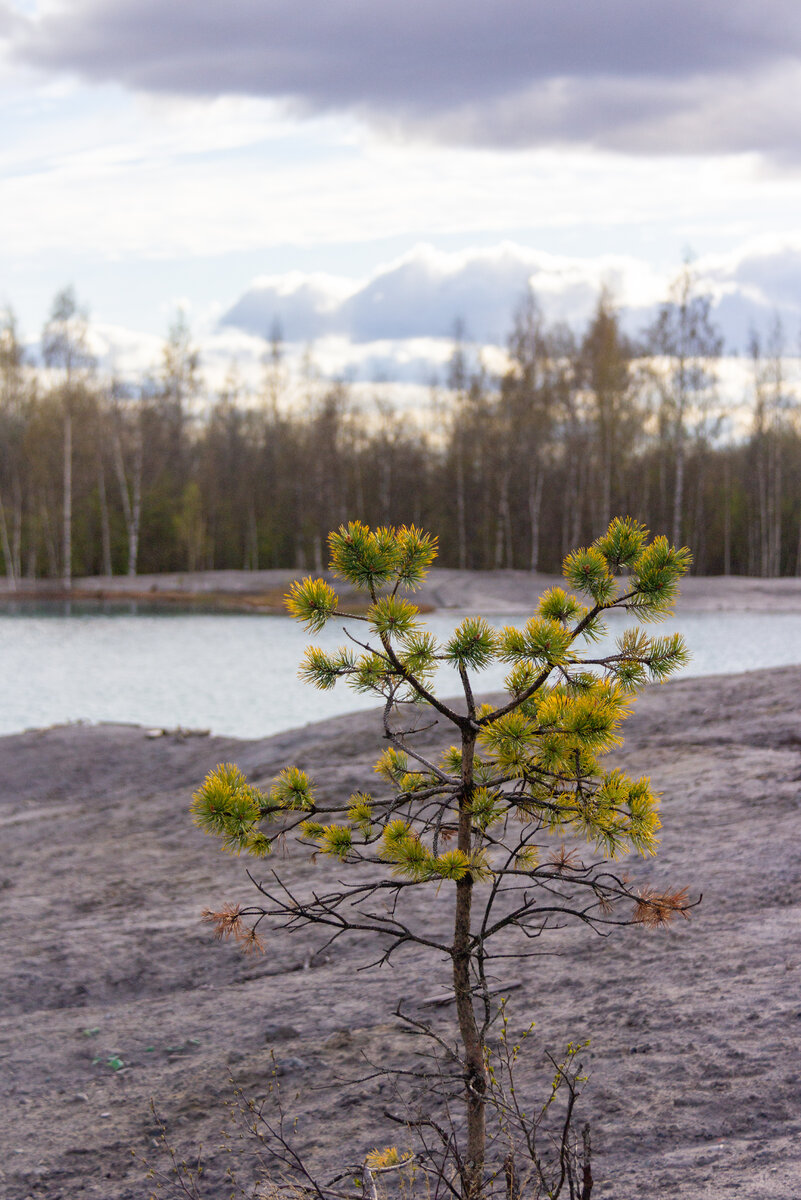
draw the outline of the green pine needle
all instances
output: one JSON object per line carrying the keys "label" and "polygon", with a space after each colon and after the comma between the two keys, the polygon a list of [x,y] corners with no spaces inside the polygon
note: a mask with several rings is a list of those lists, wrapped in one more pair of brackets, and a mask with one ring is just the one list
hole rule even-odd
{"label": "green pine needle", "polygon": [[335,591],[324,580],[307,577],[300,581],[294,581],[285,599],[285,604],[291,615],[304,623],[308,631],[317,632],[323,629],[328,620],[337,608],[338,597]]}
{"label": "green pine needle", "polygon": [[493,661],[497,648],[497,636],[485,619],[481,617],[468,617],[457,626],[445,647],[445,659],[455,665],[478,670],[483,668]]}

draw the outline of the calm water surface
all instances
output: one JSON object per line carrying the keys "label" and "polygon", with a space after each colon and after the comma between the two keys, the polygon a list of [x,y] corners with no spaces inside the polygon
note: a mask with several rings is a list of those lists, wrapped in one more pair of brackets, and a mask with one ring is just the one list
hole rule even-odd
{"label": "calm water surface", "polygon": [[[321,693],[297,680],[297,666],[308,640],[329,648],[345,640],[340,626],[311,637],[287,617],[226,614],[58,613],[46,614],[0,614],[0,658],[5,686],[0,693],[0,734],[75,720],[133,722],[150,726],[200,728],[243,737],[258,737],[345,712],[374,706],[375,701],[339,685],[333,692]],[[664,633],[680,628],[694,657],[684,676],[737,672],[756,668],[801,663],[801,616],[796,614],[712,613],[682,615],[653,630]],[[429,627],[439,637],[448,636],[462,614],[438,613],[426,619]],[[477,691],[499,689],[506,670],[498,668],[478,675]],[[443,669],[437,688],[442,696],[458,692],[458,677],[452,669]],[[493,624],[522,623],[522,618],[487,616]],[[628,623],[622,618],[614,623],[617,632]]]}

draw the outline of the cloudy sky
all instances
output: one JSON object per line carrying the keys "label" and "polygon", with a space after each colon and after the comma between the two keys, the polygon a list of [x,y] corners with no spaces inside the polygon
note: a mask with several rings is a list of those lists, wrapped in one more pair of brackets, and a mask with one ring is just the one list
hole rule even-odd
{"label": "cloudy sky", "polygon": [[529,280],[549,313],[581,324],[602,282],[612,287],[633,329],[642,324],[688,252],[703,286],[713,293],[729,348],[744,346],[748,328],[780,312],[793,345],[801,325],[801,4],[785,0],[385,0],[0,0],[0,301],[13,304],[26,335],[35,339],[56,290],[70,282],[90,308],[97,333],[121,361],[156,347],[179,303],[210,354],[249,355],[278,316],[289,341],[313,340],[330,367],[412,379],[441,357],[457,317],[479,342],[503,343],[515,304]]}

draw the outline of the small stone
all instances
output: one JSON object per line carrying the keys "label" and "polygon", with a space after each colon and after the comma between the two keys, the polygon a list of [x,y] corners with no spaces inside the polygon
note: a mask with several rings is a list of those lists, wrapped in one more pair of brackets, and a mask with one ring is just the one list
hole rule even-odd
{"label": "small stone", "polygon": [[279,1060],[275,1063],[275,1073],[279,1076],[281,1076],[297,1070],[301,1070],[305,1068],[306,1064],[304,1061],[296,1057],[290,1057],[285,1059]]}
{"label": "small stone", "polygon": [[351,1031],[347,1029],[341,1029],[329,1037],[324,1044],[326,1048],[333,1049],[342,1049],[351,1045],[353,1039]]}
{"label": "small stone", "polygon": [[267,1042],[283,1040],[288,1040],[300,1036],[298,1030],[290,1024],[270,1024],[265,1027],[264,1035]]}

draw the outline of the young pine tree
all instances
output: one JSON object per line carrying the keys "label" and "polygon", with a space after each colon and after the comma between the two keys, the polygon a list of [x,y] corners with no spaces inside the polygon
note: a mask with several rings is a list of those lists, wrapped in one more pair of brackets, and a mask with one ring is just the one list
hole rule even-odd
{"label": "young pine tree", "polygon": [[[299,897],[280,884],[259,884],[260,903],[211,914],[220,932],[257,944],[262,923],[287,927],[324,926],[335,936],[355,930],[373,932],[386,960],[400,947],[417,944],[445,957],[452,973],[463,1118],[456,1141],[444,1148],[438,1174],[451,1162],[450,1194],[469,1200],[490,1195],[492,1181],[519,1168],[487,1162],[487,1107],[494,1105],[488,1033],[500,1010],[491,1000],[494,947],[510,957],[509,934],[518,932],[521,957],[528,937],[575,919],[596,928],[633,922],[658,927],[689,908],[685,892],[636,891],[609,863],[631,849],[649,856],[657,847],[657,801],[647,778],[632,779],[602,765],[603,756],[620,744],[619,728],[644,684],[663,680],[687,660],[680,636],[653,638],[636,625],[618,636],[614,650],[594,653],[607,611],[621,610],[647,623],[667,616],[691,557],[628,519],[616,519],[596,542],[567,556],[564,578],[587,602],[557,587],[546,592],[525,626],[494,629],[481,617],[466,617],[443,645],[421,626],[417,607],[403,594],[420,586],[436,553],[436,540],[413,527],[370,529],[357,521],[329,535],[332,571],[366,596],[366,612],[343,612],[335,590],[321,578],[295,583],[286,601],[292,614],[316,632],[334,617],[357,623],[364,631],[334,653],[308,647],[300,675],[323,690],[341,681],[382,698],[385,748],[376,765],[381,787],[343,797],[321,793],[303,771],[289,765],[266,793],[256,789],[233,764],[218,765],[195,795],[192,807],[196,824],[221,838],[226,850],[268,856],[277,838],[293,834],[317,857],[326,855],[353,869],[352,880]],[[493,661],[509,665],[501,703],[480,703],[475,694],[474,676]],[[453,669],[462,694],[458,703],[441,699],[434,678],[444,663]],[[441,905],[453,915],[448,938],[439,940],[432,922],[413,916]],[[450,733],[438,757],[422,750],[431,740],[432,719]],[[413,889],[427,890],[426,906],[405,904]]]}

